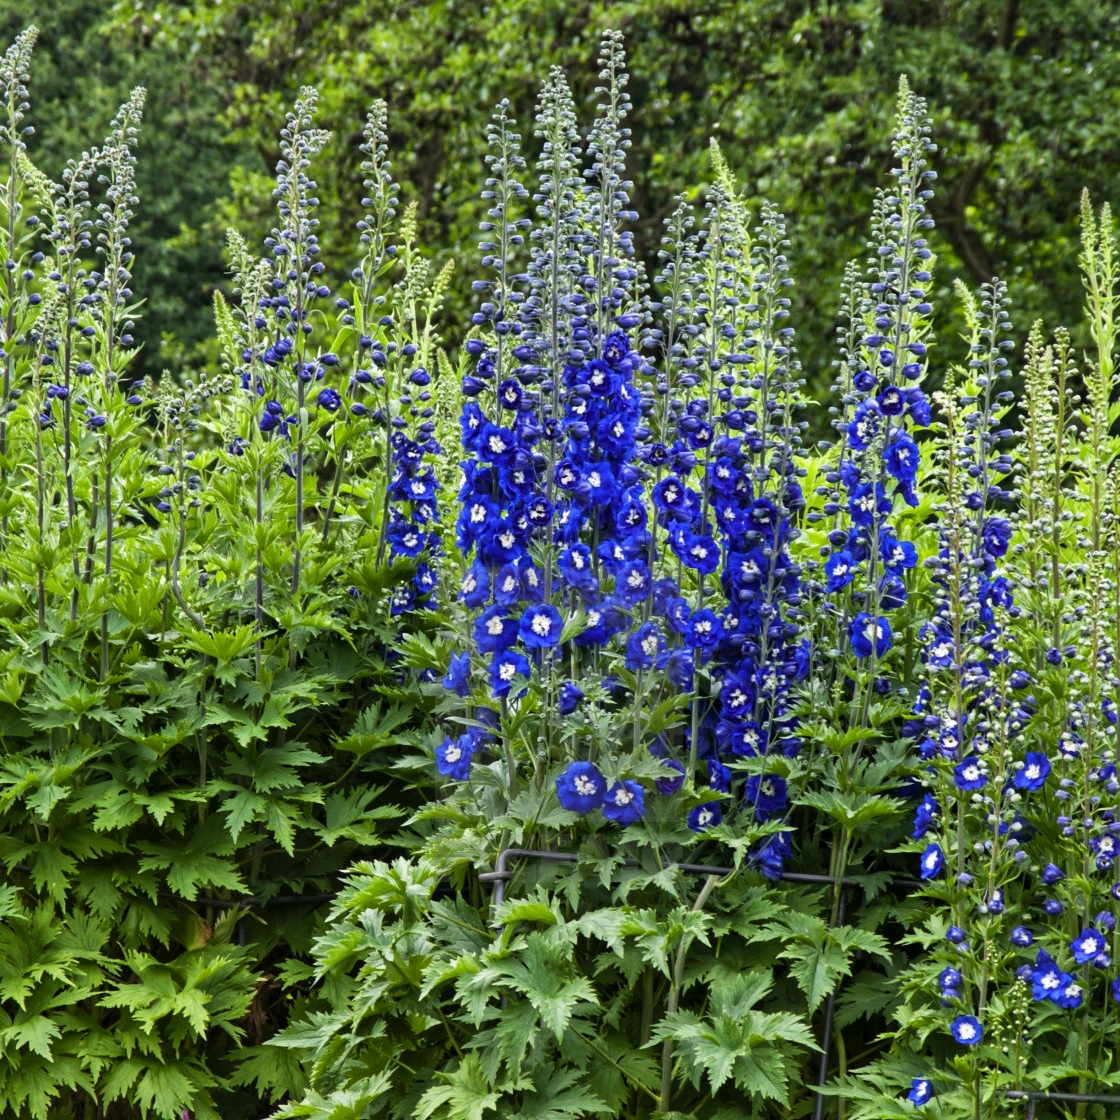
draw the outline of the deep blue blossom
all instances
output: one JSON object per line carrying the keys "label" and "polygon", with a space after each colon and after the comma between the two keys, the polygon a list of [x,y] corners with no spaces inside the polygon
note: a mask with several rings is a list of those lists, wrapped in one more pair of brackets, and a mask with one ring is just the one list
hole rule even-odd
{"label": "deep blue blossom", "polygon": [[1080,964],[1089,963],[1107,949],[1107,942],[1104,936],[1096,930],[1086,928],[1071,943],[1070,947],[1076,962]]}
{"label": "deep blue blossom", "polygon": [[559,802],[564,809],[582,814],[586,814],[602,806],[607,787],[606,782],[599,770],[589,762],[577,761],[571,763],[555,781]]}
{"label": "deep blue blossom", "polygon": [[960,1015],[950,1024],[950,1031],[956,1041],[961,1044],[970,1046],[979,1043],[983,1036],[983,1028],[980,1022],[976,1017],[969,1015]]}
{"label": "deep blue blossom", "polygon": [[987,777],[981,768],[979,758],[974,755],[965,759],[954,768],[954,780],[958,789],[968,791],[980,789],[987,783]]}
{"label": "deep blue blossom", "polygon": [[452,656],[447,674],[442,679],[443,687],[461,698],[469,695],[470,689],[469,683],[470,661],[470,653],[463,652]]}
{"label": "deep blue blossom", "polygon": [[1045,754],[1038,752],[1026,752],[1023,766],[1015,771],[1012,777],[1012,784],[1018,789],[1036,792],[1043,787],[1051,771],[1051,765]]}
{"label": "deep blue blossom", "polygon": [[693,807],[688,815],[687,824],[690,829],[696,832],[701,832],[720,823],[722,819],[722,810],[718,802],[710,802]]}
{"label": "deep blue blossom", "polygon": [[[489,667],[488,676],[491,690],[496,697],[508,697],[516,682],[528,680],[531,674],[530,664],[524,655],[512,649],[507,649],[494,657]],[[525,690],[521,689],[515,696],[524,695]]]}
{"label": "deep blue blossom", "polygon": [[929,844],[923,853],[920,860],[920,874],[922,879],[931,879],[939,875],[944,865],[944,858],[942,850],[938,844]]}
{"label": "deep blue blossom", "polygon": [[888,621],[884,617],[874,618],[866,612],[861,612],[852,619],[848,628],[849,638],[853,651],[857,657],[864,658],[873,655],[881,660],[892,647],[893,635]]}
{"label": "deep blue blossom", "polygon": [[556,608],[548,604],[543,604],[528,608],[524,613],[519,623],[519,635],[523,644],[529,649],[542,649],[555,647],[559,643],[563,624],[561,617]]}
{"label": "deep blue blossom", "polygon": [[914,1078],[911,1083],[911,1087],[907,1095],[907,1100],[917,1106],[925,1105],[934,1097],[933,1085],[930,1080],[923,1078]]}
{"label": "deep blue blossom", "polygon": [[619,824],[626,825],[636,823],[644,815],[644,794],[642,788],[638,783],[628,780],[623,780],[612,785],[605,794],[602,809],[604,817]]}
{"label": "deep blue blossom", "polygon": [[465,780],[468,776],[474,749],[474,741],[467,733],[455,739],[447,738],[436,748],[435,756],[439,773],[459,781]]}

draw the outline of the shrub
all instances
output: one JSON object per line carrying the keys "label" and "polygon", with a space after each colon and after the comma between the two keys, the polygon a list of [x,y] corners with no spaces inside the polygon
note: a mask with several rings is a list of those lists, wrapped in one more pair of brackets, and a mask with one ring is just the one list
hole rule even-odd
{"label": "shrub", "polygon": [[2,296],[3,408],[0,423],[0,660],[3,666],[0,851],[9,873],[0,932],[0,1113],[15,1116],[211,1116],[251,1113],[259,1092],[279,1096],[303,1084],[298,1068],[257,1045],[287,1019],[291,1004],[275,977],[284,960],[308,948],[315,918],[353,855],[383,849],[403,791],[378,756],[421,735],[427,703],[396,665],[400,601],[431,604],[418,563],[391,543],[397,497],[387,475],[397,422],[378,407],[381,390],[433,353],[440,286],[407,236],[397,251],[385,236],[398,204],[387,182],[379,109],[372,112],[365,135],[371,201],[354,301],[333,304],[318,277],[314,186],[305,161],[328,140],[313,124],[313,91],[291,113],[281,144],[277,229],[264,259],[230,234],[237,306],[218,301],[218,327],[230,370],[137,385],[128,372],[140,299],[131,292],[134,147],[145,95],[138,90],[113,120],[105,143],[70,162],[62,183],[51,183],[28,161],[22,138],[33,31],[28,31],[3,58],[5,173],[0,189],[6,275]]}

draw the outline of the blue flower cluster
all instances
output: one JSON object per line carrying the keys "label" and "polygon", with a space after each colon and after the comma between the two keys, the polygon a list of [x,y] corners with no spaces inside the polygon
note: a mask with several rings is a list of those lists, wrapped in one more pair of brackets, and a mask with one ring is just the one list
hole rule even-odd
{"label": "blue flower cluster", "polygon": [[[1008,434],[998,426],[1009,397],[997,389],[1008,364],[1002,355],[1008,326],[1004,288],[998,280],[985,287],[979,309],[970,304],[975,325],[969,381],[946,406],[946,442],[942,463],[946,497],[941,519],[938,554],[930,564],[935,592],[935,614],[920,632],[929,683],[922,689],[909,730],[918,741],[929,783],[938,786],[937,797],[927,791],[915,814],[914,839],[959,824],[959,813],[981,812],[995,839],[982,849],[982,878],[976,912],[987,921],[1005,912],[1004,881],[1027,855],[1022,846],[1032,834],[1016,807],[1023,796],[1043,790],[1052,769],[1045,754],[1029,751],[1016,767],[1009,767],[1009,746],[1019,741],[1034,712],[1034,699],[1019,694],[1031,684],[1028,673],[1010,671],[1003,641],[1006,617],[1015,610],[1009,580],[999,570],[1011,537],[1011,523],[992,509],[1011,496],[999,483],[1011,470],[1010,459],[998,451],[998,442]],[[941,876],[946,862],[941,843],[930,842],[919,859],[922,879]],[[974,882],[955,832],[946,837],[956,857],[956,886],[968,889]],[[949,808],[943,819],[939,799]]]}
{"label": "blue flower cluster", "polygon": [[824,515],[834,518],[824,565],[825,591],[833,595],[850,586],[853,605],[847,621],[847,641],[855,657],[877,664],[889,654],[895,637],[885,612],[895,611],[907,601],[906,575],[918,563],[915,545],[898,537],[891,520],[897,498],[912,508],[918,504],[916,481],[922,455],[911,429],[927,427],[931,418],[930,404],[919,386],[925,371],[926,346],[922,339],[932,307],[927,298],[932,253],[923,234],[933,223],[927,208],[935,175],[924,156],[933,150],[924,100],[906,92],[902,98],[895,141],[897,194],[881,195],[877,201],[872,243],[876,264],[869,278],[861,282],[852,272],[847,277],[851,324],[843,348],[842,414],[837,423],[841,439],[836,467],[826,478]]}
{"label": "blue flower cluster", "polygon": [[[715,188],[703,229],[694,235],[683,205],[669,222],[663,329],[644,338],[665,353],[660,370],[632,344],[632,333],[646,321],[632,255],[622,158],[629,142],[620,124],[626,106],[618,41],[608,35],[603,57],[606,96],[590,140],[591,185],[580,184],[569,95],[554,74],[537,120],[546,145],[536,201],[545,223],[531,231],[531,271],[515,276],[509,261],[529,228],[514,212],[527,193],[516,178],[524,166],[504,103],[494,116],[483,262],[490,276],[474,285],[485,297],[473,319],[482,336],[466,344],[474,363],[462,382],[461,436],[465,452],[455,540],[466,561],[459,598],[473,612],[472,651],[484,659],[487,691],[475,708],[516,703],[531,684],[544,698],[543,722],[570,717],[584,700],[577,673],[590,673],[612,710],[634,712],[635,757],[601,768],[591,761],[571,761],[555,782],[562,807],[626,824],[640,819],[650,794],[672,795],[690,778],[732,798],[760,824],[785,818],[789,800],[784,777],[753,767],[736,790],[732,765],[771,754],[795,754],[800,746],[791,712],[791,688],[808,673],[809,649],[799,626],[800,573],[790,554],[794,515],[804,504],[799,484],[796,362],[789,329],[784,230],[780,216],[766,208],[752,248],[741,203],[728,189]],[[694,695],[683,739],[644,733],[641,701],[658,680]],[[471,695],[470,652],[457,653],[444,683],[464,699]],[[790,842],[778,831],[756,856],[767,874],[779,875]],[[699,832],[720,822],[727,803],[718,796],[692,809],[687,824]],[[439,769],[448,775],[480,743],[468,731]],[[661,763],[645,787],[625,767],[650,774],[649,757]],[[561,654],[568,681],[556,680]],[[609,662],[625,680],[604,675]]]}

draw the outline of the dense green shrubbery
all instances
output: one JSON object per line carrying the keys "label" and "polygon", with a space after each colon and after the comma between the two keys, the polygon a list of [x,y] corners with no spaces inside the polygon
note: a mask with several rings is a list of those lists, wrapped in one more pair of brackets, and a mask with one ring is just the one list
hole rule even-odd
{"label": "dense green shrubbery", "polygon": [[[531,167],[505,101],[492,117],[477,311],[455,367],[433,323],[448,282],[416,249],[416,211],[399,211],[380,103],[366,119],[358,268],[332,293],[319,249],[315,168],[330,137],[316,126],[317,94],[306,88],[285,121],[274,197],[279,216],[263,259],[231,233],[232,296],[215,302],[225,375],[132,384],[134,148],[144,97],[135,92],[101,144],[52,184],[29,161],[21,139],[33,33],[23,34],[0,69],[7,110],[0,215],[8,267],[0,298],[4,377],[0,445],[0,853],[10,874],[0,899],[0,1115],[45,1117],[300,1116],[326,1118],[801,1117],[988,1117],[1025,1108],[1010,1092],[1117,1088],[1116,877],[1120,510],[1115,362],[1116,268],[1111,214],[1082,209],[1090,353],[1079,359],[1064,332],[1032,331],[1015,409],[1004,284],[960,292],[961,361],[941,357],[933,336],[930,129],[923,102],[902,82],[892,143],[896,171],[874,204],[868,259],[845,270],[832,445],[809,449],[784,220],[764,202],[755,220],[718,148],[702,214],[678,199],[652,284],[635,258],[626,163],[629,103],[620,37],[604,37],[597,117],[584,141],[563,73],[553,71],[538,103]],[[1086,1106],[1048,1102],[1035,1115],[1087,1114]],[[545,849],[492,871],[507,849]]]}
{"label": "dense green shrubbery", "polygon": [[[8,110],[0,204],[8,270],[3,294],[4,418],[0,423],[3,687],[0,764],[0,852],[9,873],[0,932],[0,1110],[6,1115],[250,1115],[257,1111],[258,1043],[286,1019],[292,1002],[275,980],[278,967],[310,944],[314,916],[354,853],[381,849],[400,789],[379,752],[409,742],[422,726],[425,701],[391,663],[401,635],[389,603],[393,586],[410,573],[378,547],[386,485],[382,424],[330,408],[322,388],[338,381],[330,345],[344,356],[358,347],[355,323],[343,324],[313,280],[313,223],[302,225],[299,274],[269,287],[275,271],[231,237],[240,308],[219,308],[219,333],[236,360],[259,333],[250,300],[318,301],[296,345],[313,381],[269,379],[269,395],[303,407],[281,419],[293,440],[253,438],[263,402],[225,377],[131,385],[132,329],[140,301],[129,289],[133,262],[127,228],[135,206],[132,151],[144,101],[138,92],[115,118],[105,143],[70,164],[62,184],[48,183],[25,158],[20,136],[33,34],[25,33],[5,57],[1,77]],[[390,285],[374,248],[366,250],[366,312],[383,302],[400,326],[368,328],[389,351],[436,341],[427,321],[408,317],[431,292],[423,261],[407,249],[407,282]],[[297,1069],[268,1058],[265,1093],[280,1094],[302,1083]],[[373,119],[370,160],[380,161]]]}

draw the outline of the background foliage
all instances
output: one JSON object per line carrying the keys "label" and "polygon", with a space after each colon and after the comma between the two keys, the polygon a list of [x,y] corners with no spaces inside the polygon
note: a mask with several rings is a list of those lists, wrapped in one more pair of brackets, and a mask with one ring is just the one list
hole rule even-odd
{"label": "background foliage", "polygon": [[[749,197],[766,197],[786,214],[803,263],[798,281],[806,309],[799,336],[807,368],[826,370],[841,265],[859,250],[874,188],[890,164],[881,124],[890,113],[897,75],[905,71],[929,102],[943,155],[935,211],[940,297],[958,276],[973,286],[997,273],[1014,284],[1021,330],[1043,312],[1076,321],[1075,215],[1082,186],[1100,201],[1120,202],[1111,170],[1120,152],[1120,14],[1109,0],[940,0],[919,4],[888,0],[670,0],[561,2],[537,0],[486,6],[460,0],[392,0],[374,7],[345,0],[247,3],[74,0],[38,12],[15,0],[0,3],[0,36],[9,39],[32,17],[42,24],[48,63],[37,80],[35,120],[53,122],[36,143],[45,171],[58,173],[61,155],[94,142],[98,112],[139,83],[152,93],[141,154],[140,284],[151,302],[140,332],[144,371],[178,364],[206,338],[211,288],[225,283],[213,233],[228,225],[267,232],[266,189],[283,109],[312,75],[323,97],[323,124],[338,134],[331,167],[320,179],[327,255],[348,243],[355,211],[360,122],[374,97],[388,101],[397,176],[420,209],[422,241],[440,256],[469,257],[479,212],[476,191],[487,114],[497,97],[508,97],[515,117],[527,123],[542,74],[554,63],[569,71],[578,105],[589,107],[594,83],[588,61],[605,26],[626,31],[638,127],[630,160],[639,256],[652,263],[673,196],[704,181],[707,140],[715,135]],[[461,269],[454,288],[457,310],[467,307],[467,274]]]}

